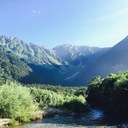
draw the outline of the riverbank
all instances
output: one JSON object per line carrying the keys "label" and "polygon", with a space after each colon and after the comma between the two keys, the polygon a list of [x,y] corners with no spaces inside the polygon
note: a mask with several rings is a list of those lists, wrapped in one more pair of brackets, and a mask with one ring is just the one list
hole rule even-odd
{"label": "riverbank", "polygon": [[[26,123],[20,123],[16,121],[11,120],[13,119],[6,118],[2,118],[4,119],[0,119],[0,128],[3,128],[11,126],[19,126],[24,124]],[[31,121],[42,119],[43,119],[43,118],[47,113],[47,112],[43,110],[39,110],[35,112],[32,117]]]}
{"label": "riverbank", "polygon": [[13,128],[126,128],[128,127],[128,123],[117,123],[111,120],[113,119],[109,118],[109,120],[106,120],[105,116],[103,111],[98,109],[92,109],[90,112],[78,114],[77,113],[65,115],[59,115],[57,114],[51,117],[45,118],[42,120],[37,120],[27,124],[17,127],[10,127]]}
{"label": "riverbank", "polygon": [[[119,123],[113,121],[115,120],[110,118],[112,117],[106,119],[105,117],[106,117],[105,113],[102,110],[98,109],[92,109],[90,112],[78,114],[79,113],[67,112],[66,112],[63,110],[58,109],[54,108],[50,108],[44,111],[40,110],[39,110],[35,112],[35,115],[39,118],[33,118],[30,123],[24,124],[18,124],[21,126],[15,125],[17,126],[10,126],[7,128],[75,128],[73,127],[78,128],[118,128],[116,127],[126,128],[128,127],[128,123],[123,123],[125,122]],[[42,115],[42,119],[40,118]],[[2,127],[0,127],[0,128],[4,128]],[[5,122],[7,121],[6,119]],[[3,118],[2,120],[4,120]],[[7,124],[6,126],[8,126]]]}
{"label": "riverbank", "polygon": [[[56,108],[51,108],[53,107],[49,108],[51,107],[48,108],[43,110],[37,110],[33,115],[30,122],[38,120],[43,120],[41,119],[52,117],[56,115],[64,115],[70,113],[69,111],[63,110]],[[16,126],[24,125],[25,123],[11,122],[13,121],[10,119],[0,119],[0,128],[3,128],[7,127]]]}

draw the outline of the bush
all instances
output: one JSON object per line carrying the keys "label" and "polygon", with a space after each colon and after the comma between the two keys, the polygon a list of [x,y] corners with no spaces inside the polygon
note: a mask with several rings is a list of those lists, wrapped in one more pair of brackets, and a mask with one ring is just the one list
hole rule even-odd
{"label": "bush", "polygon": [[46,90],[34,87],[30,87],[31,94],[33,97],[36,103],[37,102],[39,104],[39,108],[41,109],[45,106],[47,106],[47,105],[56,107],[62,105],[64,101],[64,99],[63,95],[57,94],[57,93],[50,90]]}
{"label": "bush", "polygon": [[98,107],[103,108],[106,112],[107,113],[113,114],[121,120],[124,119],[128,120],[128,72],[124,73],[122,72],[120,72],[116,74],[111,74],[105,78],[101,80],[97,77],[90,82],[89,85],[87,92],[87,96],[88,95],[86,99],[87,101],[91,106],[92,107]]}
{"label": "bush", "polygon": [[30,119],[34,111],[34,108],[32,96],[31,96],[28,88],[24,87],[23,88],[20,84],[14,83],[9,83],[11,84],[6,84],[0,87],[0,117],[5,118],[12,118],[16,120],[16,121],[23,122],[28,122]]}
{"label": "bush", "polygon": [[89,110],[89,106],[87,105],[84,97],[80,95],[79,97],[73,97],[68,101],[65,102],[62,106],[62,107],[74,112],[78,113],[85,112]]}

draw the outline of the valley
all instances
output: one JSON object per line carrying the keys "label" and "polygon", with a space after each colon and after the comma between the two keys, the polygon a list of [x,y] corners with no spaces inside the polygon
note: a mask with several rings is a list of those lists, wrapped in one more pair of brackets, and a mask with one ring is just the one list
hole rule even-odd
{"label": "valley", "polygon": [[[66,44],[50,49],[43,46],[39,46],[32,43],[26,43],[18,38],[14,38],[1,35],[0,38],[0,112],[1,118],[8,118],[12,121],[7,125],[17,125],[29,122],[33,120],[45,118],[38,125],[42,128],[44,124],[49,127],[46,121],[50,121],[50,126],[53,125],[52,120],[56,119],[54,123],[56,127],[67,127],[71,125],[73,127],[77,126],[79,127],[83,126],[84,127],[97,125],[99,127],[100,125],[106,127],[113,126],[118,127],[127,126],[128,90],[128,65],[127,57],[128,55],[128,36],[124,39],[111,48],[103,48],[84,46],[74,46]],[[62,112],[60,116],[59,113],[48,113],[51,117],[44,115],[37,115],[38,111],[42,111],[46,112],[51,109],[57,109]],[[103,111],[101,112],[105,114],[101,118],[97,119],[93,119],[93,117],[97,116],[97,109]],[[57,117],[65,119],[60,121],[58,126],[58,118],[55,117]],[[111,123],[107,120],[112,117],[114,119]],[[38,121],[35,121],[35,124],[29,126],[35,127],[34,125],[38,124]],[[75,115],[80,115],[80,118],[75,118]],[[63,121],[67,121],[68,125],[67,124],[62,124]]]}
{"label": "valley", "polygon": [[0,128],[128,128],[128,24],[128,0],[81,0],[2,0],[0,2]]}

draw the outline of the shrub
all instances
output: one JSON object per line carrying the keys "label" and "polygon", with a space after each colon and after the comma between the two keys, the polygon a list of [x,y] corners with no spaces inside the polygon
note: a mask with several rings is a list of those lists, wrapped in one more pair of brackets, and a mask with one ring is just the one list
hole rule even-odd
{"label": "shrub", "polygon": [[16,121],[23,122],[28,122],[30,119],[34,111],[34,108],[32,96],[31,96],[28,88],[24,87],[22,87],[19,83],[18,85],[15,81],[15,83],[6,84],[0,87],[0,117],[5,118],[12,118],[16,120]]}
{"label": "shrub", "polygon": [[65,102],[62,106],[62,107],[74,112],[78,113],[85,112],[89,110],[89,106],[87,105],[84,97],[80,95],[79,97],[71,97],[70,100]]}

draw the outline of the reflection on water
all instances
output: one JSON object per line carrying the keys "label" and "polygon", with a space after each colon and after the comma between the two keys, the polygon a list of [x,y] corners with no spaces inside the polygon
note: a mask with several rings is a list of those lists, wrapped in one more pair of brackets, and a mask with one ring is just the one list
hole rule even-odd
{"label": "reflection on water", "polygon": [[102,110],[97,109],[94,109],[89,113],[93,113],[91,115],[93,119],[98,119],[103,117],[103,115],[104,115]]}
{"label": "reflection on water", "polygon": [[[117,124],[113,119],[115,118],[111,117],[113,118],[110,118],[110,121],[111,119],[110,124],[108,118],[105,117],[103,111],[97,109],[93,109],[92,111],[85,114],[80,114],[82,115],[76,114],[72,115],[64,116],[55,115],[55,116],[51,118],[47,118],[42,120],[35,121],[29,124],[23,126],[17,127],[20,128],[89,128],[87,127],[91,128],[96,127],[109,128],[107,127],[112,128],[118,128],[123,127],[123,125]],[[113,121],[113,125],[112,123]]]}

